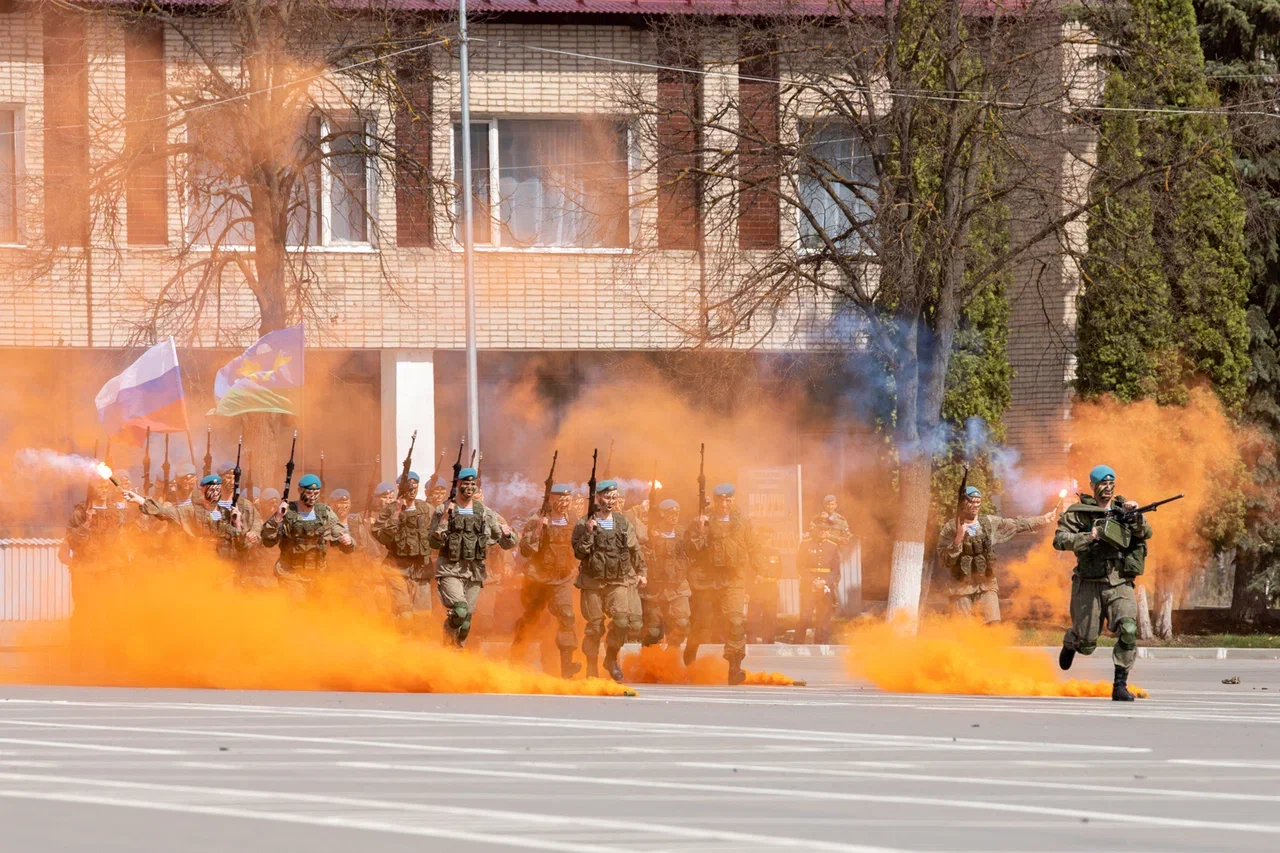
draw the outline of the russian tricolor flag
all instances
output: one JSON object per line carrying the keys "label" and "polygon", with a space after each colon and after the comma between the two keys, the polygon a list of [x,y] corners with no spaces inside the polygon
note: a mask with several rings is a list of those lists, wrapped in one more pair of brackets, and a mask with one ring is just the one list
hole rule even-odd
{"label": "russian tricolor flag", "polygon": [[109,436],[125,430],[140,446],[147,427],[158,433],[180,432],[188,430],[188,418],[175,344],[171,337],[149,349],[123,372],[106,383],[95,397],[99,420]]}

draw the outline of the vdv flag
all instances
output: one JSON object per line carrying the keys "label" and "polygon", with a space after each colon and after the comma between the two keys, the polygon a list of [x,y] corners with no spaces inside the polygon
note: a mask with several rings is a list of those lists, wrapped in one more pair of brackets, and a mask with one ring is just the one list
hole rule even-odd
{"label": "vdv flag", "polygon": [[124,431],[140,447],[146,428],[158,433],[182,432],[188,430],[188,419],[181,377],[174,340],[170,338],[151,347],[123,372],[106,383],[95,397],[99,420],[109,436]]}
{"label": "vdv flag", "polygon": [[251,412],[298,414],[302,386],[305,380],[304,367],[305,340],[303,324],[268,333],[219,371],[215,377],[214,393],[216,404],[210,415],[233,416]]}

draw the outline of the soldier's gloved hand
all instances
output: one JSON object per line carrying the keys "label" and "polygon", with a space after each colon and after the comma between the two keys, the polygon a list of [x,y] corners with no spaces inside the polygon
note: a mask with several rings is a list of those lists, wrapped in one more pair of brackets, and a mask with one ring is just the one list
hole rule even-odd
{"label": "soldier's gloved hand", "polygon": [[345,546],[349,546],[353,544],[353,539],[349,534],[343,533],[339,538],[340,543]]}
{"label": "soldier's gloved hand", "polygon": [[642,575],[637,578],[638,587],[644,589],[647,585],[647,576]]}
{"label": "soldier's gloved hand", "polygon": [[288,503],[282,500],[277,508],[274,518],[282,518],[284,514],[288,511]]}
{"label": "soldier's gloved hand", "polygon": [[1123,509],[1127,511],[1132,511],[1138,508],[1137,502],[1131,500],[1127,501],[1123,505]]}

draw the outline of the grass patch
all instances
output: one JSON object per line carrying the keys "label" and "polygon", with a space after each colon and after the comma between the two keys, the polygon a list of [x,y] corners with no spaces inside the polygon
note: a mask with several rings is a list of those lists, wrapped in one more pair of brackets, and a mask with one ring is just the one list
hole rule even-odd
{"label": "grass patch", "polygon": [[[1280,635],[1262,634],[1239,635],[1235,634],[1213,634],[1209,635],[1177,635],[1170,641],[1154,639],[1147,641],[1140,641],[1140,645],[1150,647],[1222,648],[1280,648]],[[1062,644],[1064,629],[1033,627],[1026,627],[1019,630],[1018,644],[1028,646],[1057,646]],[[1104,634],[1098,638],[1098,647],[1109,647],[1114,645],[1114,637]]]}

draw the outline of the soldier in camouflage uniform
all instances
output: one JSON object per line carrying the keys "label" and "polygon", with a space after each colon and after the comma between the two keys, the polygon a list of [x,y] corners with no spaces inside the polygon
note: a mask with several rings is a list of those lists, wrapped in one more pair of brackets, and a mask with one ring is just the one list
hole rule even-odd
{"label": "soldier in camouflage uniform", "polygon": [[299,500],[294,503],[281,502],[274,513],[263,525],[261,539],[266,548],[279,546],[280,554],[276,569],[277,581],[297,597],[306,597],[318,576],[327,569],[327,550],[332,543],[345,553],[352,553],[356,547],[349,533],[329,506],[319,501],[322,485],[320,480],[315,474],[306,474],[299,482]]}
{"label": "soldier in camouflage uniform", "polygon": [[375,562],[383,562],[388,550],[374,536],[372,527],[379,517],[383,509],[394,502],[396,488],[391,483],[381,482],[375,486],[371,504],[364,512],[350,515],[347,525],[359,552]]}
{"label": "soldier in camouflage uniform", "polygon": [[95,476],[89,488],[90,496],[87,502],[77,504],[68,520],[66,542],[71,551],[70,567],[74,581],[75,576],[102,572],[122,561],[121,540],[127,524],[127,515],[112,499],[112,487],[108,481]]}
{"label": "soldier in camouflage uniform", "polygon": [[144,515],[164,520],[190,537],[206,545],[217,557],[238,565],[243,555],[251,546],[250,533],[257,533],[249,528],[243,508],[247,502],[243,497],[238,508],[230,507],[230,501],[222,503],[223,479],[217,474],[210,474],[200,481],[199,500],[176,505],[164,504],[131,491],[124,494],[127,500],[138,505]]}
{"label": "soldier in camouflage uniform", "polygon": [[729,663],[728,683],[740,684],[746,679],[740,663],[745,656],[745,624],[746,584],[760,569],[761,555],[749,520],[734,507],[735,487],[728,482],[715,486],[711,517],[701,516],[689,528],[686,538],[686,548],[691,558],[689,577],[692,594],[692,628],[684,653],[685,665],[691,665],[696,658],[701,639],[714,625],[721,624],[725,632],[724,656]]}
{"label": "soldier in camouflage uniform", "polygon": [[448,501],[434,511],[429,532],[429,546],[440,551],[436,571],[438,594],[447,614],[445,625],[446,640],[461,648],[469,634],[479,595],[486,578],[486,561],[488,548],[495,543],[505,550],[516,548],[518,536],[495,512],[474,499],[477,487],[477,470],[469,467],[460,470],[457,502]]}
{"label": "soldier in camouflage uniform", "polygon": [[659,514],[645,541],[647,572],[647,583],[640,591],[643,618],[642,645],[654,645],[665,639],[668,647],[678,647],[688,635],[690,623],[690,587],[687,579],[688,559],[682,538],[677,530],[680,508],[676,501],[668,499],[661,502],[658,508]]}
{"label": "soldier in camouflage uniform", "polygon": [[938,544],[939,565],[948,573],[948,591],[954,613],[967,616],[976,615],[988,624],[1001,622],[994,546],[1005,543],[1020,533],[1037,531],[1053,522],[1056,513],[1052,510],[1044,516],[1005,518],[994,515],[979,515],[983,499],[982,492],[976,487],[968,485],[960,523],[950,518],[940,529]]}
{"label": "soldier in camouflage uniform", "polygon": [[841,548],[853,538],[847,520],[837,510],[837,500],[835,494],[829,494],[823,497],[823,512],[813,518],[808,531],[809,535],[828,539],[834,543]]}
{"label": "soldier in camouflage uniform", "polygon": [[586,623],[582,648],[587,660],[587,677],[598,677],[598,657],[601,638],[607,635],[604,667],[615,681],[621,681],[622,673],[617,660],[618,653],[632,631],[639,629],[642,623],[636,590],[644,588],[647,582],[647,568],[639,539],[632,524],[620,512],[616,512],[617,481],[607,480],[599,484],[597,495],[597,511],[589,517],[580,518],[574,528],[572,538],[574,553],[580,562],[576,585],[580,591],[580,605]]}
{"label": "soldier in camouflage uniform", "polygon": [[[434,574],[430,534],[436,507],[427,501],[417,498],[420,480],[416,472],[409,472],[405,496],[400,496],[394,487],[383,493],[384,505],[371,530],[374,538],[386,549],[383,564],[386,569],[385,578],[391,597],[393,612],[401,619],[412,619],[421,587],[428,587]],[[424,597],[425,610],[430,610],[430,598]]]}
{"label": "soldier in camouflage uniform", "polygon": [[1092,654],[1104,622],[1117,637],[1113,651],[1114,677],[1112,699],[1116,701],[1132,701],[1134,697],[1127,687],[1128,674],[1136,659],[1138,624],[1134,581],[1145,569],[1146,544],[1152,535],[1152,528],[1142,515],[1124,523],[1130,538],[1129,548],[1121,549],[1102,539],[1096,525],[1112,508],[1137,509],[1138,505],[1115,493],[1116,478],[1114,470],[1105,465],[1098,465],[1089,473],[1093,495],[1080,495],[1080,500],[1065,511],[1059,520],[1053,543],[1055,550],[1074,552],[1077,562],[1072,579],[1070,607],[1073,625],[1065,635],[1059,661],[1062,670],[1069,669],[1076,653]]}
{"label": "soldier in camouflage uniform", "polygon": [[520,593],[521,615],[515,625],[511,654],[513,659],[520,660],[530,631],[535,628],[544,610],[552,615],[557,623],[555,642],[559,651],[561,678],[572,678],[582,667],[573,661],[573,650],[577,646],[573,594],[573,583],[578,565],[571,540],[575,521],[568,516],[571,489],[567,484],[555,484],[551,490],[550,515],[536,514],[526,522],[518,551],[526,560],[523,585]]}

